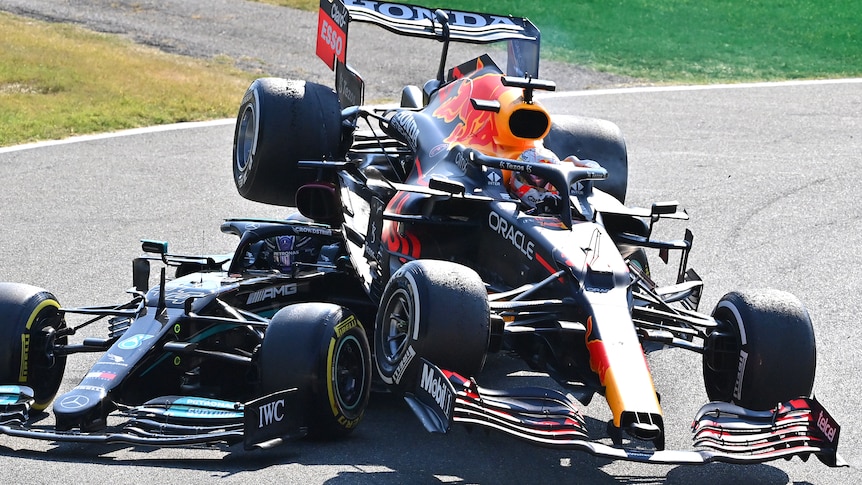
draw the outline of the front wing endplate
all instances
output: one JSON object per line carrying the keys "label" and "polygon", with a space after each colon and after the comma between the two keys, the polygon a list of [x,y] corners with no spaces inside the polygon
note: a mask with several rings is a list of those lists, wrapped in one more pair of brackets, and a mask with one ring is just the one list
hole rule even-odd
{"label": "front wing endplate", "polygon": [[[703,464],[713,462],[752,464],[797,456],[806,461],[812,454],[829,467],[849,466],[836,452],[840,427],[815,398],[800,398],[783,403],[768,411],[753,411],[723,402],[707,403],[697,414],[692,425],[694,445],[697,449],[684,451],[618,447],[591,440],[577,401],[570,395],[543,388],[523,388],[503,391],[484,388],[458,374],[435,368],[434,376],[446,376],[454,389],[454,401],[450,412],[443,413],[445,407],[436,409],[440,421],[489,428],[544,447],[580,450],[597,456],[619,460],[667,464]],[[450,427],[444,423],[434,427],[433,431],[444,432]],[[434,365],[422,359],[425,366]]]}

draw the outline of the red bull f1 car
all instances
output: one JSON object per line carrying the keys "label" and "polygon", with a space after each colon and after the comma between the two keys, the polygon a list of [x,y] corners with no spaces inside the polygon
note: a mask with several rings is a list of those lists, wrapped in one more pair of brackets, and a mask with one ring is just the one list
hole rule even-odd
{"label": "red bull f1 car", "polygon": [[[781,458],[816,456],[830,467],[846,465],[836,451],[841,427],[812,395],[816,356],[812,323],[800,300],[779,290],[725,294],[710,314],[698,311],[704,283],[687,262],[694,238],[688,230],[680,240],[656,239],[652,227],[663,219],[688,219],[676,202],[656,203],[645,209],[625,206],[629,166],[625,143],[617,126],[604,120],[549,113],[539,99],[556,85],[539,77],[539,30],[525,18],[357,0],[321,0],[316,52],[335,72],[336,89],[309,82],[271,78],[254,80],[241,101],[234,138],[233,175],[238,192],[247,199],[297,209],[287,220],[227,220],[221,229],[240,237],[235,253],[221,257],[171,255],[165,242],[144,241],[145,256],[135,261],[132,302],[118,306],[66,309],[45,290],[17,284],[0,285],[0,382],[0,433],[61,441],[112,441],[161,445],[242,441],[251,449],[306,434],[341,437],[359,425],[373,383],[402,396],[428,431],[445,433],[456,423],[493,429],[542,446],[581,450],[606,458],[657,463],[758,463]],[[423,86],[404,86],[397,106],[365,106],[362,76],[347,63],[348,29],[353,22],[374,24],[398,35],[432,40],[443,49],[436,75]],[[692,420],[693,451],[666,450],[665,417],[644,353],[671,346],[701,354],[707,402]],[[548,387],[489,388],[479,384],[487,355],[500,352],[518,355],[527,368],[548,376]],[[103,355],[75,389],[54,399],[67,355],[99,351]],[[598,394],[611,411],[606,436],[588,431],[582,409]],[[505,44],[461,63],[448,63],[450,44]],[[667,263],[674,254],[680,265],[669,285],[653,280],[648,251]],[[532,180],[554,196],[527,201],[513,192],[513,180]],[[72,343],[73,334],[83,325],[107,320],[108,337]],[[158,260],[176,272],[150,287],[150,260]],[[52,404],[56,427],[36,426],[31,414]],[[549,164],[523,155],[540,150],[557,155]],[[66,321],[71,314],[89,318],[75,327]]]}

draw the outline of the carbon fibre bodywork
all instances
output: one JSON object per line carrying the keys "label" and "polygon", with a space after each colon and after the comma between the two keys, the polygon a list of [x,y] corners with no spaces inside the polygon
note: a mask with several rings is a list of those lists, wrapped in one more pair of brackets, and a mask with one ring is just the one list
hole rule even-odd
{"label": "carbon fibre bodywork", "polygon": [[[333,407],[334,436],[347,433],[359,423],[370,389],[370,364],[354,361],[355,353],[371,356],[358,316],[367,319],[373,309],[355,280],[336,270],[340,233],[329,228],[302,222],[247,220],[226,220],[221,230],[241,237],[235,253],[221,256],[188,256],[168,254],[166,242],[144,241],[146,256],[136,259],[131,301],[118,305],[72,308],[58,307],[50,316],[34,310],[28,344],[18,355],[31,373],[0,385],[0,434],[61,442],[112,443],[157,446],[182,446],[244,443],[246,448],[267,447],[287,439],[302,437],[330,418],[319,419],[315,395]],[[73,388],[52,400],[53,423],[43,423],[38,402],[50,403],[57,388],[41,390],[43,375],[63,374],[56,362],[77,354],[98,352],[102,354]],[[25,285],[0,283],[3,331],[16,327],[8,311],[14,306],[28,307],[28,300],[15,295],[37,295],[55,304],[53,294]],[[302,321],[278,313],[285,307],[313,310],[307,314],[332,321],[329,335],[320,321],[310,331]],[[292,262],[286,265],[274,258],[269,244],[280,238],[290,238]],[[274,352],[283,352],[303,363],[277,372],[287,377],[266,381],[272,362],[287,363]],[[107,323],[105,337],[72,341],[78,330],[96,323]],[[156,285],[149,288],[149,265],[154,260],[164,264]],[[290,337],[268,337],[275,325],[281,335],[285,326],[295,329]],[[357,408],[355,415],[345,416],[339,406],[344,402]],[[336,295],[324,303],[320,296],[331,291]],[[167,279],[165,269],[174,268],[176,277]],[[312,386],[302,385],[317,376],[322,380]],[[353,311],[338,311],[348,305]]]}

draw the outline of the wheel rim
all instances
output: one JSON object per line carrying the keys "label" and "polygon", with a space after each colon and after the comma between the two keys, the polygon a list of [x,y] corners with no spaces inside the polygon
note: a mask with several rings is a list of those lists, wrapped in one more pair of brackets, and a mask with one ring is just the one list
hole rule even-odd
{"label": "wheel rim", "polygon": [[391,365],[397,363],[404,355],[413,326],[412,321],[413,312],[412,301],[406,290],[398,289],[393,295],[386,308],[387,317],[383,323],[382,335],[383,339],[382,344],[385,359]]}
{"label": "wheel rim", "polygon": [[237,170],[241,173],[247,171],[252,161],[252,151],[254,144],[256,130],[255,115],[253,105],[247,105],[244,110],[240,119],[237,135],[236,151],[235,156]]}
{"label": "wheel rim", "polygon": [[[30,365],[27,385],[34,389],[36,401],[33,407],[36,410],[42,410],[52,401],[61,384],[65,368],[66,356],[57,356],[53,354],[53,347],[57,344],[63,345],[67,343],[67,336],[56,337],[55,331],[65,326],[53,307],[48,307],[38,315],[31,331]],[[46,331],[49,326],[54,331]]]}
{"label": "wheel rim", "polygon": [[366,378],[365,356],[361,344],[354,336],[350,335],[340,342],[336,354],[334,366],[334,374],[335,394],[344,410],[353,410],[359,406],[363,397]]}
{"label": "wheel rim", "polygon": [[704,376],[706,381],[708,397],[713,400],[731,401],[737,376],[740,347],[741,348],[738,326],[728,320],[728,316],[716,312],[715,317],[719,325],[710,335],[708,339],[709,345],[708,351],[704,354]]}

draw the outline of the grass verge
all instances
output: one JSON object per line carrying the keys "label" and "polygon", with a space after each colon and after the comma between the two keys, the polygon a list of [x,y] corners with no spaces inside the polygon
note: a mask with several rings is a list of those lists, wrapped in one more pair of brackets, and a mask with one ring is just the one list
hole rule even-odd
{"label": "grass verge", "polygon": [[[419,0],[411,3],[432,7],[518,15],[530,18],[542,32],[543,56],[571,62],[598,70],[661,82],[707,83],[789,79],[854,77],[862,75],[862,4],[857,0],[833,0],[826,2],[807,0],[732,0],[710,1],[670,0],[586,0],[561,2],[509,0]],[[260,0],[265,2],[309,10],[317,10],[320,0]]]}
{"label": "grass verge", "polygon": [[229,62],[207,62],[164,53],[153,48],[143,47],[117,37],[90,32],[75,26],[42,22],[0,13],[0,37],[13,40],[0,49],[0,146],[46,139],[57,139],[74,135],[160,124],[235,116],[240,97],[254,75],[234,69]]}

